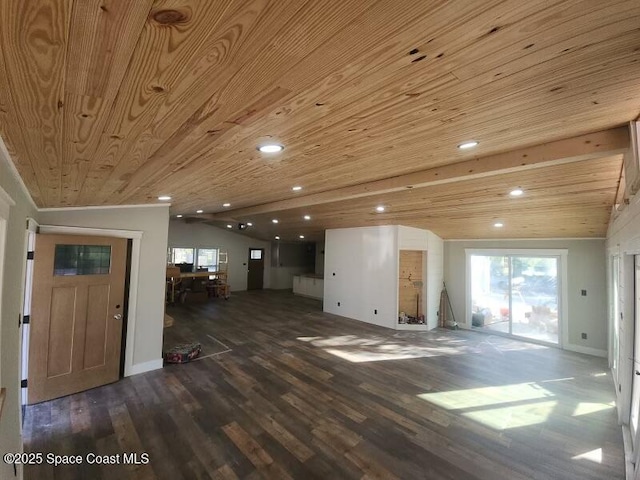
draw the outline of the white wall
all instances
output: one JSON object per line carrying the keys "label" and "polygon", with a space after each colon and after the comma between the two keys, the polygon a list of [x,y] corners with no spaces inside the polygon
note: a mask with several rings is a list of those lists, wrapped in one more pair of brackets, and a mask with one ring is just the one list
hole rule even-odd
{"label": "white wall", "polygon": [[[568,249],[567,279],[568,297],[568,337],[565,341],[565,348],[605,356],[607,349],[606,266],[605,243],[603,239],[560,239],[556,240],[494,240],[472,241],[444,241],[445,278],[456,321],[460,323],[466,323],[466,260],[465,249]],[[587,340],[582,340],[581,332],[587,333]],[[587,297],[581,295],[581,289],[587,290]]]}
{"label": "white wall", "polygon": [[443,273],[442,260],[443,243],[441,239],[429,231],[401,226],[380,226],[359,228],[326,230],[325,234],[324,299],[324,311],[390,328],[397,328],[398,306],[398,266],[400,249],[415,250],[427,251],[425,292],[427,301],[427,327],[432,328],[437,327],[437,313]]}
{"label": "white wall", "polygon": [[169,217],[168,205],[126,208],[121,207],[90,209],[61,209],[40,211],[39,220],[41,226],[46,225],[66,226],[121,230],[142,231],[139,271],[137,286],[137,301],[135,317],[134,344],[132,362],[133,372],[139,372],[162,367],[162,342],[164,313],[167,240]]}
{"label": "white wall", "polygon": [[[2,318],[0,320],[0,370],[1,386],[7,389],[7,395],[0,423],[0,452],[22,452],[20,416],[20,386],[19,370],[21,329],[18,328],[18,318],[22,311],[22,281],[26,258],[26,221],[28,217],[37,218],[37,211],[29,196],[25,193],[9,161],[4,145],[0,138],[0,186],[8,195],[15,204],[9,208],[9,217],[6,227],[6,238],[3,281],[0,297]],[[0,461],[0,478],[5,479],[14,478],[12,466]]]}
{"label": "white wall", "polygon": [[228,251],[228,282],[232,291],[242,291],[247,289],[247,265],[250,248],[265,248],[264,274],[264,288],[271,288],[271,252],[270,243],[262,240],[257,240],[242,234],[236,233],[229,229],[223,229],[205,224],[195,223],[189,224],[183,221],[172,219],[169,223],[169,247],[217,248]]}
{"label": "white wall", "polygon": [[398,267],[397,230],[395,226],[383,226],[345,229],[326,230],[325,244],[324,311],[330,313],[394,329],[397,322],[397,285]]}
{"label": "white wall", "polygon": [[[620,350],[617,381],[619,386],[616,390],[619,396],[618,406],[621,422],[627,424],[629,420],[631,390],[634,367],[633,363],[634,353],[634,330],[640,328],[640,323],[634,314],[635,307],[634,302],[640,288],[634,285],[634,275],[635,271],[634,255],[640,255],[640,194],[636,194],[631,200],[629,205],[609,224],[606,246],[608,257],[620,256],[619,298],[611,298],[609,302],[618,302],[623,316],[619,325]],[[609,281],[612,277],[608,276]]]}

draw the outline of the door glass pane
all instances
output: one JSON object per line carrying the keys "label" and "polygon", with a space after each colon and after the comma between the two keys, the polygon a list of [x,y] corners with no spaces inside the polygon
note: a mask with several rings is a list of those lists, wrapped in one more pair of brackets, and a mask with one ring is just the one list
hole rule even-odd
{"label": "door glass pane", "polygon": [[250,250],[250,258],[253,260],[261,260],[262,258],[262,250],[258,250]]}
{"label": "door glass pane", "polygon": [[473,327],[502,332],[509,333],[509,262],[506,256],[471,255],[471,296],[472,300],[471,323]]}
{"label": "door glass pane", "polygon": [[110,270],[111,250],[111,246],[91,245],[69,245],[59,244],[55,246],[54,265],[54,276],[77,275],[92,275],[109,274]]}
{"label": "door glass pane", "polygon": [[511,274],[512,334],[552,343],[558,343],[558,276],[557,269],[559,260],[555,257],[535,257],[513,256],[511,260]]}

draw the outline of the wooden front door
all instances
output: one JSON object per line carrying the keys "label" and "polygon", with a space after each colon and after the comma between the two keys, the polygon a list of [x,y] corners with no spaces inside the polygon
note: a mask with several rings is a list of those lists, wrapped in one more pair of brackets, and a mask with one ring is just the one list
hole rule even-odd
{"label": "wooden front door", "polygon": [[250,248],[249,251],[248,267],[247,290],[263,289],[264,265],[264,249],[258,249]]}
{"label": "wooden front door", "polygon": [[127,248],[127,239],[105,237],[38,234],[36,238],[32,303],[28,385],[28,399],[31,404],[67,395],[117,381],[119,377]]}

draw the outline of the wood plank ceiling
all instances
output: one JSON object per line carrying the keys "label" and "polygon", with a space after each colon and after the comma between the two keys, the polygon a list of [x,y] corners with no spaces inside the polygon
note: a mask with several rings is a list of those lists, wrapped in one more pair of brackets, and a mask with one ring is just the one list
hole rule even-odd
{"label": "wood plank ceiling", "polygon": [[[202,208],[202,219],[224,226],[250,220],[254,225],[244,232],[263,238],[319,238],[325,228],[396,223],[430,229],[445,238],[604,236],[620,180],[621,143],[586,155],[577,162],[551,162],[534,169],[501,169],[500,154],[596,132],[619,137],[613,129],[639,116],[640,102],[640,1],[463,0],[289,0],[6,0],[0,3],[0,133],[24,182],[39,207],[157,203],[158,195],[172,195],[172,215],[192,216]],[[458,164],[479,157],[493,174],[480,178],[454,177],[448,183],[419,185],[411,189],[377,190],[377,182]],[[281,154],[268,156],[256,151],[256,145],[273,140],[286,146]],[[460,151],[456,145],[470,138],[481,142],[474,150]],[[344,189],[360,187],[367,195],[343,196]],[[526,193],[515,200],[506,194],[517,185]],[[378,216],[372,208],[383,203],[388,209]],[[498,219],[504,228],[491,227]]]}

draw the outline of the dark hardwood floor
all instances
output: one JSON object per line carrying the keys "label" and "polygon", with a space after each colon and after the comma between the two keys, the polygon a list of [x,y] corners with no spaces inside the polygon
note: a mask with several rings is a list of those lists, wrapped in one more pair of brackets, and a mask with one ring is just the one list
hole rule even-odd
{"label": "dark hardwood floor", "polygon": [[127,378],[117,383],[27,408],[25,428],[26,450],[66,455],[148,453],[147,465],[30,466],[26,468],[26,479],[290,479],[509,479],[624,479],[622,435],[616,420],[613,386],[605,360],[489,335],[465,331],[397,332],[325,314],[318,301],[293,296],[288,292],[256,291],[234,294],[230,300],[167,308],[177,324],[165,330],[165,345],[197,340],[202,343],[205,359]]}

